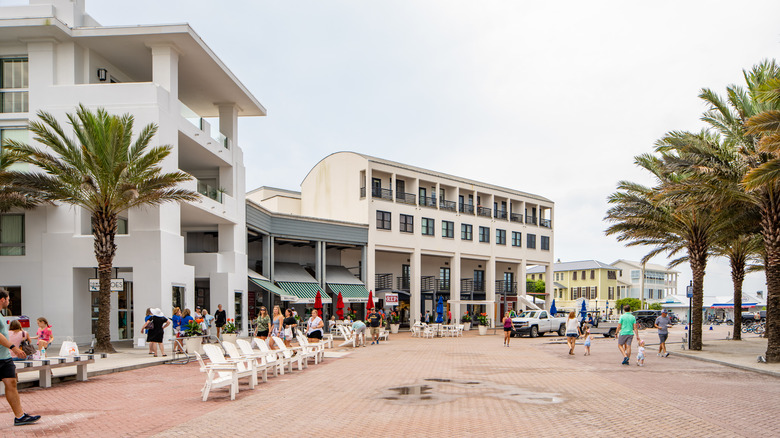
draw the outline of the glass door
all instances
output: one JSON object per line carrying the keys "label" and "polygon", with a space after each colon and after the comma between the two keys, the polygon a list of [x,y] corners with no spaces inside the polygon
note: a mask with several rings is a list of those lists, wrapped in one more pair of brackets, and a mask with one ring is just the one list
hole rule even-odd
{"label": "glass door", "polygon": [[133,301],[132,299],[133,283],[125,280],[124,285],[124,289],[118,293],[117,310],[118,314],[118,339],[133,339]]}

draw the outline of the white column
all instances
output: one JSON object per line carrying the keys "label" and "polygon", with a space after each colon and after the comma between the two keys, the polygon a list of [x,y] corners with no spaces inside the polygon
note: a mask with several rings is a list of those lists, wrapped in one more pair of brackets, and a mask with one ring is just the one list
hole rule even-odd
{"label": "white column", "polygon": [[553,287],[552,289],[553,275],[553,265],[549,263],[546,267],[545,274],[545,291],[547,294],[545,297],[545,309],[549,309],[551,305],[552,297],[552,293]]}
{"label": "white column", "polygon": [[460,316],[461,312],[459,303],[461,287],[460,288],[461,266],[460,253],[457,251],[451,259],[451,273],[450,296],[450,300],[457,301],[458,303],[451,303],[451,311],[453,315],[453,324],[460,324]]}
{"label": "white column", "polygon": [[421,262],[421,254],[419,249],[415,249],[413,253],[410,256],[410,322],[420,321],[421,319],[420,313],[422,309],[421,306],[421,275],[422,271]]}
{"label": "white column", "polygon": [[486,300],[491,303],[487,307],[488,318],[495,321],[496,313],[495,305],[496,293],[496,286],[495,282],[496,278],[496,265],[495,258],[492,254],[486,264],[486,271],[485,275],[486,287]]}
{"label": "white column", "polygon": [[152,53],[152,78],[153,82],[166,90],[170,93],[172,105],[178,100],[178,59],[179,53],[172,45],[150,45]]}

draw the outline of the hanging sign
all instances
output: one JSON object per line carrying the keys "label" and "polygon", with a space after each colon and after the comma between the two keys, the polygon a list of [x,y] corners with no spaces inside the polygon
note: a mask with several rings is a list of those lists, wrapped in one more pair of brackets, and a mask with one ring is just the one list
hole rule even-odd
{"label": "hanging sign", "polygon": [[[124,290],[124,278],[112,278],[110,282],[110,292],[118,292]],[[99,279],[95,278],[89,278],[89,288],[90,292],[99,292],[100,288],[99,283]]]}
{"label": "hanging sign", "polygon": [[398,294],[394,293],[386,293],[384,298],[386,306],[387,305],[397,305],[399,301],[398,298]]}

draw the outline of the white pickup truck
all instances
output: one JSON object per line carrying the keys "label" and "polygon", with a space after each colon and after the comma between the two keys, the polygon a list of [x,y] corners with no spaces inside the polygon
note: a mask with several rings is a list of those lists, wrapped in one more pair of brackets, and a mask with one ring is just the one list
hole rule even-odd
{"label": "white pickup truck", "polygon": [[552,316],[545,310],[530,310],[523,312],[512,320],[512,336],[528,335],[533,338],[548,332],[556,332],[560,336],[565,336],[565,325],[566,319]]}

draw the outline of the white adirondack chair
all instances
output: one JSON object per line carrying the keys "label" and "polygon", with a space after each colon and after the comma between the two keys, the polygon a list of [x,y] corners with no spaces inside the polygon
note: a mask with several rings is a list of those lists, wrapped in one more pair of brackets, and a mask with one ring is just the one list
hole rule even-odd
{"label": "white adirondack chair", "polygon": [[217,364],[213,363],[209,364],[205,364],[202,357],[199,353],[195,352],[195,355],[200,365],[200,371],[206,373],[206,381],[202,389],[202,400],[206,402],[211,389],[229,386],[230,399],[234,401],[238,390],[238,369],[236,364],[226,363]]}
{"label": "white adirondack chair", "polygon": [[256,344],[261,352],[272,353],[276,355],[269,355],[267,359],[268,361],[276,364],[281,375],[284,375],[285,371],[285,368],[289,367],[290,373],[292,370],[292,359],[284,356],[281,350],[271,350],[267,343],[260,339],[256,338]]}
{"label": "white adirondack chair", "polygon": [[[280,363],[277,359],[277,352],[269,350],[264,351],[261,349],[256,350],[252,348],[252,344],[248,341],[241,339],[237,339],[236,343],[242,355],[256,358],[257,365],[258,369],[265,368],[264,381],[267,381],[267,370],[271,370],[274,376],[278,376],[279,372]],[[260,343],[266,345],[262,339],[257,338],[255,343]]]}
{"label": "white adirondack chair", "polygon": [[217,345],[207,344],[203,344],[202,347],[212,363],[217,364],[222,364],[231,363],[237,365],[237,378],[250,377],[250,389],[254,389],[257,383],[257,373],[254,366],[255,361],[252,359],[240,358],[242,359],[226,359],[221,349]]}
{"label": "white adirondack chair", "polygon": [[349,331],[343,326],[339,326],[338,328],[341,334],[344,337],[345,341],[338,345],[341,347],[346,346],[351,344],[353,348],[354,347],[356,346],[356,338],[353,333]]}
{"label": "white adirondack chair", "polygon": [[324,346],[320,343],[313,343],[309,342],[307,338],[301,335],[298,335],[297,339],[300,346],[302,347],[299,353],[303,355],[303,359],[307,360],[310,358],[314,359],[315,366],[324,359]]}
{"label": "white adirondack chair", "polygon": [[285,360],[289,361],[289,371],[292,372],[293,370],[293,363],[297,362],[299,371],[303,369],[304,367],[308,367],[308,363],[302,359],[301,355],[295,355],[293,354],[296,349],[287,347],[281,339],[277,337],[273,336],[274,344],[279,347],[279,349]]}
{"label": "white adirondack chair", "polygon": [[259,367],[257,361],[259,359],[258,355],[252,354],[246,355],[239,351],[238,347],[233,343],[224,341],[222,344],[230,359],[237,360],[250,360],[253,368],[255,371],[255,381],[257,381],[257,375],[262,373],[262,378],[263,382],[267,382],[267,373],[268,367],[263,365]]}

